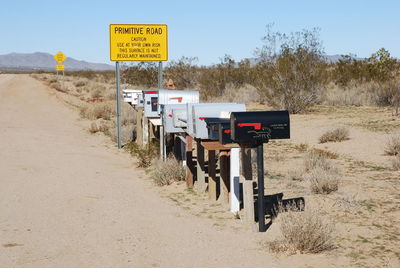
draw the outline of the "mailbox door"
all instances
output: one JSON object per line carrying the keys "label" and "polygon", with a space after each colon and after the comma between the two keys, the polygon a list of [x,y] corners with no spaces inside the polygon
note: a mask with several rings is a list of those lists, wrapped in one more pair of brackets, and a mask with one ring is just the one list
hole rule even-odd
{"label": "mailbox door", "polygon": [[172,111],[172,115],[174,127],[179,128],[186,128],[187,126],[187,114],[186,105],[180,105],[180,107],[178,108],[173,108]]}
{"label": "mailbox door", "polygon": [[231,138],[230,122],[226,122],[228,123],[222,123],[218,125],[218,139],[221,144],[230,144],[235,143]]}
{"label": "mailbox door", "polygon": [[143,93],[139,93],[137,94],[137,98],[136,103],[135,101],[137,107],[144,107],[144,104]]}
{"label": "mailbox door", "polygon": [[146,117],[150,117],[154,118],[159,117],[158,111],[158,96],[157,91],[144,91],[144,116]]}
{"label": "mailbox door", "polygon": [[182,128],[174,126],[173,110],[175,109],[184,108],[185,106],[186,105],[176,104],[169,104],[165,105],[162,106],[164,106],[164,110],[162,114],[163,118],[163,124],[165,128],[165,132],[168,133],[180,133],[184,132]]}
{"label": "mailbox door", "polygon": [[267,142],[271,139],[290,139],[290,126],[289,113],[286,111],[267,111],[245,112],[235,112],[231,113],[230,123],[232,140],[238,143],[248,143]]}

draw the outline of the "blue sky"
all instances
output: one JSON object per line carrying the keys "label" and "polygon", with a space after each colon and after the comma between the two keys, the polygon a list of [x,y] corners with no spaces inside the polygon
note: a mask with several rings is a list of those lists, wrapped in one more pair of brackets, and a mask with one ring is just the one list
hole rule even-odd
{"label": "blue sky", "polygon": [[167,24],[169,32],[169,59],[173,60],[185,56],[198,56],[200,65],[216,63],[226,54],[231,55],[236,60],[254,56],[254,50],[262,45],[261,38],[264,34],[266,24],[274,23],[274,30],[287,33],[317,27],[321,29],[320,36],[327,54],[356,54],[360,57],[366,57],[383,46],[390,51],[393,56],[400,58],[400,1],[338,0],[334,1],[288,0],[272,1],[268,0],[260,1],[251,0],[229,1],[188,1],[138,1],[132,0],[98,1],[54,1],[0,0],[0,55],[13,52],[28,53],[39,51],[53,53],[62,50],[66,56],[93,62],[109,63],[109,42],[108,25],[114,23],[147,24]]}

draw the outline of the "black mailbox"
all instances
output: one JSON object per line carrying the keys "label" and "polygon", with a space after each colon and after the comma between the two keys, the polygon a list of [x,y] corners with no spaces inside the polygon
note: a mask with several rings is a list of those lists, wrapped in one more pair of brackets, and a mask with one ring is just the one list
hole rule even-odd
{"label": "black mailbox", "polygon": [[209,117],[211,118],[204,118],[205,123],[206,121],[208,132],[208,138],[211,140],[218,140],[219,138],[219,132],[218,134],[219,129],[219,125],[222,123],[228,125],[229,125],[229,119],[221,118]]}
{"label": "black mailbox", "polygon": [[265,111],[243,112],[231,112],[230,122],[231,138],[235,143],[249,143],[254,144],[267,142],[271,139],[290,139],[290,123],[289,114],[287,110],[281,111]]}
{"label": "black mailbox", "polygon": [[218,126],[218,139],[221,144],[230,144],[235,143],[231,138],[231,133],[230,124],[229,120],[225,123],[220,123]]}

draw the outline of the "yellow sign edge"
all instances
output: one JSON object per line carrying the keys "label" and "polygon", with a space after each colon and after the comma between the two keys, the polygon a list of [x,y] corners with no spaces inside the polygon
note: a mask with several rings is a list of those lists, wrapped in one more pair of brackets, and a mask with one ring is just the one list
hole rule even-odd
{"label": "yellow sign edge", "polygon": [[[149,26],[165,26],[167,31],[166,34],[166,40],[167,38],[166,47],[166,60],[161,60],[164,61],[168,61],[168,25],[166,24],[122,24],[112,23],[114,24],[109,24],[109,45],[110,43],[109,51],[110,61],[117,62],[126,62],[124,61],[113,61],[111,58],[111,27],[114,25],[132,25]],[[136,62],[159,62],[160,61],[148,60],[141,60],[139,61]],[[125,61],[128,62],[133,62],[131,61]],[[133,61],[135,62],[137,61]]]}

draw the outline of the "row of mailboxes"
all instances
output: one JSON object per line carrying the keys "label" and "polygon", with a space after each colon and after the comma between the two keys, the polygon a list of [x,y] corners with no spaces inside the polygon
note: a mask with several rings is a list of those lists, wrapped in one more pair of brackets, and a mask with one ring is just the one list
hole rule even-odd
{"label": "row of mailboxes", "polygon": [[215,118],[211,118],[205,119],[209,134],[209,138],[213,140],[217,140],[222,144],[236,143],[243,144],[256,144],[268,142],[271,139],[290,139],[290,120],[288,110],[282,111],[268,111],[236,112],[232,112],[229,119]]}
{"label": "row of mailboxes", "polygon": [[201,139],[210,139],[206,121],[209,118],[225,118],[225,120],[229,120],[230,112],[238,111],[246,111],[246,108],[244,104],[228,103],[189,103],[185,104],[172,104],[160,105],[162,112],[164,128],[167,133],[180,133],[186,132],[193,137]]}

